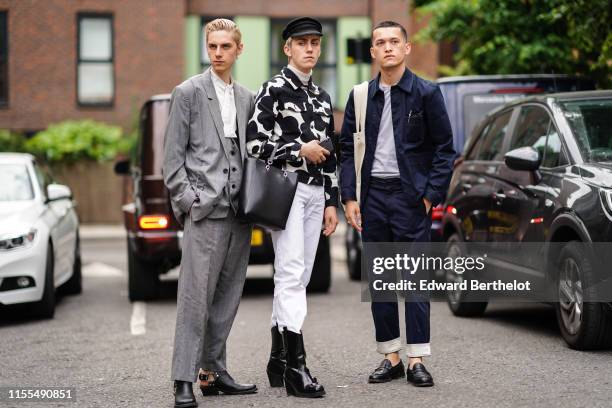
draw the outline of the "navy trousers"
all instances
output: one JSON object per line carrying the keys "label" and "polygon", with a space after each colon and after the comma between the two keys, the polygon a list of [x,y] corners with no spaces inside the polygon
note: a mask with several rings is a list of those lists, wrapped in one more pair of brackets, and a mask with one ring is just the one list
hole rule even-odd
{"label": "navy trousers", "polygon": [[[401,186],[400,179],[388,179],[372,178],[362,212],[362,242],[430,242],[431,218],[426,212],[425,205],[421,202],[416,207],[411,207],[405,204],[412,201],[407,200]],[[430,306],[429,301],[411,301],[405,302],[405,317],[407,345],[406,349],[408,357],[418,357],[430,355]],[[398,307],[397,302],[372,302],[371,306],[374,323],[377,346],[377,351],[383,354],[400,351],[401,347]]]}

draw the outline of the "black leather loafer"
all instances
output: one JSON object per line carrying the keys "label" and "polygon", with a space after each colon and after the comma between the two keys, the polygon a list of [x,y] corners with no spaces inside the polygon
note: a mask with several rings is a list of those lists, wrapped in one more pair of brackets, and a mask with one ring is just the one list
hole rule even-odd
{"label": "black leather loafer", "polygon": [[368,379],[368,383],[383,383],[388,382],[394,379],[400,378],[404,376],[404,366],[401,360],[396,366],[392,366],[392,364],[389,359],[384,359],[380,364],[370,375]]}
{"label": "black leather loafer", "polygon": [[[219,372],[215,372],[213,376],[214,378],[212,382],[210,382],[206,385],[199,385],[203,396],[214,395],[221,393],[229,395],[240,395],[256,393],[258,388],[253,384],[244,384],[236,383],[235,381],[227,371],[223,371]],[[200,381],[207,381],[206,374],[200,374]]]}
{"label": "black leather loafer", "polygon": [[433,379],[430,373],[426,370],[425,366],[421,363],[415,363],[412,369],[408,368],[406,374],[407,381],[418,387],[430,387],[434,385]]}

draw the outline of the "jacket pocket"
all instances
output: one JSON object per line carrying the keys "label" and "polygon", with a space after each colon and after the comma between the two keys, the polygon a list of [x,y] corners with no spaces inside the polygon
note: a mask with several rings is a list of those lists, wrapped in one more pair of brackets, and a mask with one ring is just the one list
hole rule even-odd
{"label": "jacket pocket", "polygon": [[424,138],[424,130],[423,115],[423,111],[412,111],[404,117],[404,140],[408,143],[417,143],[421,142]]}

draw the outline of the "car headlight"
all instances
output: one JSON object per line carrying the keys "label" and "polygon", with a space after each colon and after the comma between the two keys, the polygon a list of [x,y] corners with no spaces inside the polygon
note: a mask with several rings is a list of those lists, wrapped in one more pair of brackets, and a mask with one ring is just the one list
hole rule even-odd
{"label": "car headlight", "polygon": [[600,189],[600,196],[602,203],[602,205],[607,215],[612,219],[612,190],[608,189]]}
{"label": "car headlight", "polygon": [[0,236],[0,250],[9,250],[22,247],[27,247],[31,245],[35,239],[37,230],[33,228],[28,231],[24,233],[11,234],[7,234],[3,236]]}

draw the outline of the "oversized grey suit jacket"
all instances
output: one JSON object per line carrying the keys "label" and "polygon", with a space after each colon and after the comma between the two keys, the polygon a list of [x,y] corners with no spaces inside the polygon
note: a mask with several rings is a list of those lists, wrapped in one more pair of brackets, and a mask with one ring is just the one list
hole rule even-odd
{"label": "oversized grey suit jacket", "polygon": [[[229,167],[229,153],[231,149],[231,141],[224,137],[223,125],[219,103],[209,69],[201,74],[189,78],[174,89],[171,98],[169,117],[165,133],[164,148],[163,175],[165,184],[169,191],[173,211],[178,221],[182,224],[185,215],[191,211],[191,216],[194,221],[207,217],[218,218],[226,217],[230,205],[219,205],[229,178],[222,170]],[[245,144],[246,125],[254,109],[254,95],[247,89],[234,82],[234,95],[236,107],[239,144],[243,160],[246,155]],[[200,202],[194,202],[197,194]]]}

